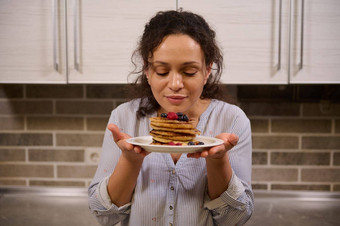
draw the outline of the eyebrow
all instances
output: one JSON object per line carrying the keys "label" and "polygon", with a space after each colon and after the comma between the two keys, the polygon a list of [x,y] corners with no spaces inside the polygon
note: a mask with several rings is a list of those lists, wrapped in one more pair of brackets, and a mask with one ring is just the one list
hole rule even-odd
{"label": "eyebrow", "polygon": [[[155,62],[150,62],[148,63],[155,64],[170,65],[168,63],[161,61],[153,61]],[[199,66],[200,63],[196,61],[189,61],[184,63],[183,64],[183,65],[198,64]]]}

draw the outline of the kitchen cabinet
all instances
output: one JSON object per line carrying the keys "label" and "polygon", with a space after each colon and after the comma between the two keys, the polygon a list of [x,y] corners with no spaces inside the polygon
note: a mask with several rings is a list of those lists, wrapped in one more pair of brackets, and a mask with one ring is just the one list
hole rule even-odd
{"label": "kitchen cabinet", "polygon": [[131,55],[137,44],[137,40],[142,33],[145,24],[157,11],[176,9],[176,1],[139,0],[120,0],[112,1],[108,0],[96,1],[66,0],[41,1],[27,0],[0,0],[0,83],[126,83],[128,74],[132,70],[131,63]]}
{"label": "kitchen cabinet", "polygon": [[0,0],[0,83],[66,83],[65,40],[65,34],[62,28],[64,21],[64,8],[63,1],[54,2],[50,1],[22,0]]}
{"label": "kitchen cabinet", "polygon": [[158,11],[176,9],[176,6],[203,15],[217,32],[217,39],[223,51],[225,68],[221,81],[228,84],[279,84],[302,83],[340,83],[340,28],[340,1],[336,0],[216,0],[206,1],[184,0],[159,1],[155,0],[118,0],[114,1],[58,0],[47,1],[43,0],[0,0],[0,83],[126,83],[128,74],[132,71],[131,55],[144,28],[145,23]]}
{"label": "kitchen cabinet", "polygon": [[340,29],[340,1],[334,0],[241,0],[237,1],[231,0],[215,0],[207,1],[181,0],[178,7],[201,14],[216,30],[219,43],[223,49],[225,69],[221,81],[228,84],[277,84],[300,83],[340,83]]}
{"label": "kitchen cabinet", "polygon": [[289,37],[287,33],[289,22],[288,18],[289,6],[288,1],[279,1],[257,0],[252,1],[244,0],[219,0],[205,1],[181,0],[179,6],[185,10],[189,10],[201,14],[216,31],[217,39],[223,50],[225,68],[222,78],[222,83],[233,84],[261,84],[265,83],[272,84],[286,84],[288,81],[288,41]]}
{"label": "kitchen cabinet", "polygon": [[336,0],[294,0],[292,4],[291,39],[290,73],[290,83],[340,83],[340,1]]}

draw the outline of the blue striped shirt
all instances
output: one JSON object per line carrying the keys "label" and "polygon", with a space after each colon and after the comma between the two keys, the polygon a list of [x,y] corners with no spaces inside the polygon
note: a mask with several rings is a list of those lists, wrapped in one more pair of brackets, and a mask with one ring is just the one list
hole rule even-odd
{"label": "blue striped shirt", "polygon": [[[228,189],[217,198],[211,201],[207,193],[207,176],[205,159],[201,158],[197,159],[189,158],[183,153],[175,165],[169,153],[152,153],[145,158],[139,174],[131,202],[123,206],[119,207],[112,203],[107,191],[107,182],[118,161],[121,151],[114,142],[111,132],[107,129],[105,133],[100,161],[95,175],[89,188],[89,207],[102,225],[113,225],[121,222],[122,226],[130,225],[134,226],[143,225],[147,226],[156,225],[202,226],[223,225],[242,225],[249,219],[253,211],[253,193],[251,187],[251,159],[252,151],[250,122],[242,110],[236,106],[217,100],[212,100],[209,106],[201,116],[197,128],[203,136],[214,137],[221,133],[233,133],[239,136],[239,143],[228,152],[233,174]],[[149,135],[150,130],[149,117],[156,116],[156,112],[140,119],[135,118],[139,103],[138,99],[121,105],[112,111],[109,123],[114,123],[124,132],[133,137]]]}

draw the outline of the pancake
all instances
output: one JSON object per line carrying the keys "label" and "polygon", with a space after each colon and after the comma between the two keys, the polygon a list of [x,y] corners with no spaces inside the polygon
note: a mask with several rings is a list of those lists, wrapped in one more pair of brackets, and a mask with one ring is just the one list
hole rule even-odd
{"label": "pancake", "polygon": [[189,120],[186,115],[183,121],[183,114],[175,113],[169,113],[167,114],[175,115],[175,118],[171,117],[164,116],[166,117],[154,117],[150,118],[150,125],[152,129],[149,134],[154,138],[152,144],[159,145],[169,144],[174,145],[186,145],[190,142],[195,140],[196,135],[200,135],[200,131],[195,128],[192,121]]}

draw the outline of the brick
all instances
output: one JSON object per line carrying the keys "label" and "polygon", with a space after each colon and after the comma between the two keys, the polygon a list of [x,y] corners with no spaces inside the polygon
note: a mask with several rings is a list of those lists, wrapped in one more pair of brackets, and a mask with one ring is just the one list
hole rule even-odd
{"label": "brick", "polygon": [[330,185],[326,185],[304,184],[272,184],[271,186],[271,190],[300,190],[317,191],[330,191]]}
{"label": "brick", "polygon": [[272,152],[271,155],[271,164],[276,165],[330,165],[330,153],[326,153],[306,152],[276,152]]}
{"label": "brick", "polygon": [[57,172],[58,178],[93,178],[94,175],[97,168],[97,166],[92,166],[76,165],[72,166],[66,165],[61,165],[57,167]]}
{"label": "brick", "polygon": [[53,177],[54,175],[53,170],[53,166],[51,165],[41,165],[21,164],[4,164],[0,165],[0,177]]}
{"label": "brick", "polygon": [[255,190],[267,190],[268,189],[268,185],[266,184],[259,184],[255,183],[257,184],[252,184],[252,189]]}
{"label": "brick", "polygon": [[297,90],[296,91],[296,97],[297,101],[302,102],[319,102],[324,99],[328,99],[331,101],[335,101],[340,99],[340,89],[339,85],[335,84],[334,85],[326,84],[309,84],[307,85],[300,85],[296,86]]}
{"label": "brick", "polygon": [[303,116],[334,116],[339,117],[340,115],[340,104],[330,103],[326,103],[320,102],[322,103],[305,103],[301,106],[303,106]]}
{"label": "brick", "polygon": [[84,162],[84,150],[80,149],[75,150],[71,150],[65,149],[66,150],[54,149],[29,149],[29,161],[43,161],[64,162]]}
{"label": "brick", "polygon": [[340,165],[340,152],[335,152],[333,158],[333,164],[336,165]]}
{"label": "brick", "polygon": [[268,120],[262,119],[250,119],[251,123],[251,129],[254,134],[254,132],[257,133],[255,132],[262,133],[268,133],[269,131],[269,124]]}
{"label": "brick", "polygon": [[0,146],[41,146],[52,145],[53,143],[52,139],[52,134],[46,133],[0,133]]}
{"label": "brick", "polygon": [[297,181],[298,177],[298,171],[297,169],[287,168],[253,168],[252,171],[252,180],[255,181],[271,181],[269,182],[276,181]]}
{"label": "brick", "polygon": [[36,186],[59,187],[85,187],[85,182],[79,181],[57,181],[39,180],[29,180],[29,186]]}
{"label": "brick", "polygon": [[267,153],[265,152],[253,152],[252,155],[252,164],[255,165],[262,165],[267,164],[267,158],[268,160]]}
{"label": "brick", "polygon": [[82,117],[59,117],[43,116],[39,117],[33,116],[35,117],[28,117],[27,120],[27,129],[30,130],[83,130],[84,128],[84,121]]}
{"label": "brick", "polygon": [[0,160],[1,162],[10,161],[25,161],[25,150],[23,149],[0,149]]}
{"label": "brick", "polygon": [[297,136],[259,136],[253,135],[252,140],[254,149],[297,149],[299,146],[299,141]]}
{"label": "brick", "polygon": [[87,130],[98,131],[105,131],[106,128],[108,123],[108,117],[90,117],[92,118],[87,118],[86,123],[87,121]]}
{"label": "brick", "polygon": [[240,106],[248,116],[299,116],[300,112],[300,105],[297,103],[279,103],[275,102],[275,103],[270,102],[266,103],[253,103],[244,102],[240,104]]}
{"label": "brick", "polygon": [[104,134],[57,134],[56,137],[56,142],[58,146],[74,146],[97,147],[102,146],[102,145]]}
{"label": "brick", "polygon": [[52,114],[53,110],[53,108],[52,101],[40,101],[32,100],[28,101],[22,100],[2,100],[4,101],[0,101],[0,114],[8,114],[13,115],[20,114],[24,115],[45,114]]}
{"label": "brick", "polygon": [[113,109],[113,102],[111,101],[57,101],[56,104],[56,113],[59,114],[77,114],[84,115],[82,114],[94,115],[99,114],[106,115],[110,115],[110,114]]}
{"label": "brick", "polygon": [[123,84],[111,84],[109,85],[87,85],[86,88],[86,97],[89,98],[96,98],[100,99],[104,98],[108,98],[112,99],[117,98],[126,98],[127,96],[127,90],[126,92],[127,85]]}
{"label": "brick", "polygon": [[333,191],[340,191],[340,184],[335,184],[333,187]]}
{"label": "brick", "polygon": [[0,186],[26,186],[26,180],[22,180],[10,179],[0,179]]}
{"label": "brick", "polygon": [[0,117],[0,130],[23,130],[24,128],[24,118],[22,117],[15,117],[9,116],[11,117]]}
{"label": "brick", "polygon": [[301,177],[302,181],[317,182],[340,182],[340,169],[321,169],[317,168],[319,169],[302,169],[301,173]]}
{"label": "brick", "polygon": [[340,120],[335,120],[335,133],[340,133]]}
{"label": "brick", "polygon": [[294,91],[294,87],[292,86],[276,85],[239,85],[237,88],[237,96],[239,100],[244,101],[274,101],[272,100],[279,101],[291,101],[293,98]]}
{"label": "brick", "polygon": [[326,136],[328,137],[320,136],[306,136],[302,137],[302,148],[305,149],[336,149],[340,150],[340,136]]}
{"label": "brick", "polygon": [[299,133],[330,133],[332,125],[331,124],[331,120],[320,120],[312,119],[314,120],[302,119],[273,119],[272,122],[272,127],[271,125],[272,132]]}
{"label": "brick", "polygon": [[26,94],[27,98],[83,98],[83,85],[55,85],[39,84],[35,84],[33,85],[27,85],[26,88]]}
{"label": "brick", "polygon": [[0,98],[23,98],[24,94],[23,89],[24,86],[23,85],[13,84],[0,84]]}

